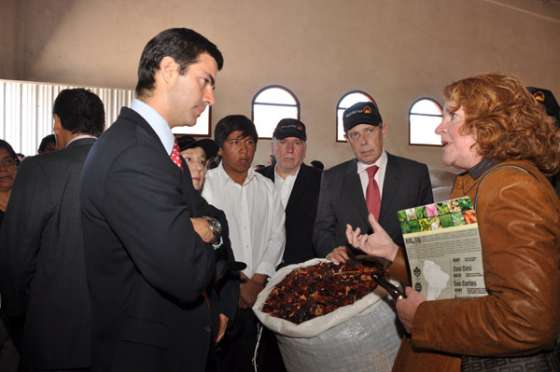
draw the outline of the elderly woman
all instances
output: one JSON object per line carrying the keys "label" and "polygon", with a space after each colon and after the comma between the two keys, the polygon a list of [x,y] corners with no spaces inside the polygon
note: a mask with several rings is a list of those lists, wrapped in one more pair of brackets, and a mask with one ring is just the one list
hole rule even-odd
{"label": "elderly woman", "polygon": [[[443,138],[443,163],[466,170],[456,178],[451,197],[469,196],[475,203],[481,239],[486,288],[489,295],[483,297],[426,301],[423,296],[410,288],[406,288],[407,298],[398,300],[396,306],[399,318],[411,337],[404,338],[393,371],[457,371],[477,367],[480,372],[489,366],[522,365],[536,371],[559,371],[558,347],[554,353],[556,339],[560,333],[560,202],[545,176],[556,173],[560,165],[560,134],[550,119],[517,79],[508,76],[489,74],[460,80],[446,87],[444,93],[446,102],[443,121],[435,131]],[[371,216],[370,219],[375,233],[368,236],[347,227],[348,242],[370,254],[392,260],[395,273],[403,273],[403,254]]]}
{"label": "elderly woman", "polygon": [[[15,178],[19,161],[15,152],[9,143],[0,139],[0,232],[3,219],[7,206]],[[9,336],[9,333],[14,334],[15,330],[10,326],[10,333],[3,323],[8,321],[7,317],[0,308],[0,346],[3,356],[0,356],[0,371],[16,371],[19,359],[17,352]],[[0,261],[0,265],[3,269],[4,266]]]}
{"label": "elderly woman", "polygon": [[207,167],[208,160],[216,156],[218,152],[218,146],[212,139],[203,139],[197,140],[189,135],[185,135],[177,138],[177,143],[180,149],[180,153],[187,163],[191,176],[195,190],[201,191],[204,184],[205,176],[208,168]]}
{"label": "elderly woman", "polygon": [[0,140],[0,228],[6,209],[11,191],[16,175],[16,171],[19,161],[15,152],[9,143],[3,140]]}
{"label": "elderly woman", "polygon": [[[214,339],[216,343],[220,342],[224,336],[230,318],[233,318],[236,312],[239,295],[239,282],[238,271],[244,269],[244,265],[235,261],[230,245],[229,234],[225,213],[208,204],[205,208],[208,215],[213,217],[211,225],[213,229],[219,229],[220,242],[215,245],[216,263],[216,275],[214,284],[208,291],[212,311],[212,315],[217,323]],[[218,145],[211,139],[203,139],[197,140],[189,135],[184,135],[177,138],[177,142],[181,154],[188,166],[194,189],[201,193],[204,183],[208,160],[215,157],[218,152]],[[207,360],[207,371],[219,371],[216,349],[212,347]]]}

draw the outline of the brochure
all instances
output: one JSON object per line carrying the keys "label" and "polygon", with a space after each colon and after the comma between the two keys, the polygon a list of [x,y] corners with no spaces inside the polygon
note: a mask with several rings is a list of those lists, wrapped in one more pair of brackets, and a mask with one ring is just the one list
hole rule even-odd
{"label": "brochure", "polygon": [[413,288],[422,293],[428,300],[452,298],[477,297],[486,295],[480,238],[476,215],[469,197],[463,197],[399,211],[398,216],[407,252],[411,274]]}

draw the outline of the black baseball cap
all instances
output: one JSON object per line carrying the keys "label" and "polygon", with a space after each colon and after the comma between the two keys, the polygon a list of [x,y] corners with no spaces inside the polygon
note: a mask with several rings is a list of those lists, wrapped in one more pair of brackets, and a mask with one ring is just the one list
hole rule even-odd
{"label": "black baseball cap", "polygon": [[367,124],[375,126],[381,126],[383,122],[377,106],[374,102],[369,101],[367,102],[359,102],[346,109],[343,114],[343,124],[345,132],[347,132],[351,129],[357,125],[362,124]]}
{"label": "black baseball cap", "polygon": [[280,140],[289,137],[295,137],[300,139],[306,142],[306,129],[304,124],[300,120],[289,118],[284,118],[279,121],[273,133],[273,138]]}

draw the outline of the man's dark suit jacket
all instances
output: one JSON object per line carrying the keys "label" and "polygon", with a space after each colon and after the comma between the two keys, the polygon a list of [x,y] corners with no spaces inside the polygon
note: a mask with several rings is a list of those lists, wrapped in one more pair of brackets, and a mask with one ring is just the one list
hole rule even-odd
{"label": "man's dark suit jacket", "polygon": [[0,238],[0,248],[2,305],[11,317],[25,317],[23,349],[23,357],[31,362],[33,369],[65,369],[84,368],[90,366],[90,335],[91,331],[90,308],[86,278],[79,198],[80,176],[83,163],[95,139],[89,138],[74,141],[64,150],[28,158],[19,166]]}
{"label": "man's dark suit jacket", "polygon": [[[296,179],[285,210],[286,214],[285,229],[286,227],[286,244],[283,259],[283,265],[303,262],[316,256],[313,246],[313,228],[317,210],[321,180],[321,171],[313,167],[302,164],[300,170]],[[274,182],[275,173],[274,166],[269,166],[258,171],[262,174]]]}
{"label": "man's dark suit jacket", "polygon": [[93,332],[92,371],[170,371],[204,371],[211,337],[211,312],[204,294],[215,274],[215,256],[212,246],[203,242],[194,230],[190,218],[206,215],[209,206],[194,189],[188,168],[179,169],[170,159],[157,135],[145,120],[133,110],[123,108],[117,120],[100,138],[92,149],[84,165],[81,196],[87,271],[92,300]]}
{"label": "man's dark suit jacket", "polygon": [[[314,231],[314,242],[319,256],[324,257],[338,246],[347,245],[347,239],[345,234],[346,224],[350,224],[353,228],[360,227],[361,231],[371,232],[371,227],[368,221],[368,212],[364,195],[357,170],[357,160],[353,159],[338,165],[324,172],[322,179],[317,215]],[[404,247],[402,235],[397,217],[397,211],[433,202],[432,190],[427,165],[410,160],[389,154],[383,187],[379,223],[399,246]]]}

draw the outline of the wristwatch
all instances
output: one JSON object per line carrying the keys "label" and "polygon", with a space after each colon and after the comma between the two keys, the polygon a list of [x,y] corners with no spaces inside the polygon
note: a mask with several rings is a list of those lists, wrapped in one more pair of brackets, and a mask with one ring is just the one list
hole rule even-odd
{"label": "wristwatch", "polygon": [[220,237],[222,232],[222,226],[220,222],[215,218],[207,216],[205,216],[205,217],[208,222],[210,230],[211,230],[215,237],[215,240],[219,240]]}

